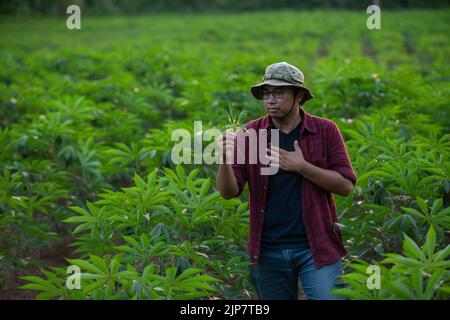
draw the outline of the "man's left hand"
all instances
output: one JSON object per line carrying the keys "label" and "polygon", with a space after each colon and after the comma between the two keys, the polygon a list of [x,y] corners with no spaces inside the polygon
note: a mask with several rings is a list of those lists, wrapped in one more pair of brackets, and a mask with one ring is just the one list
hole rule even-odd
{"label": "man's left hand", "polygon": [[270,152],[268,158],[272,163],[272,165],[280,164],[279,165],[280,168],[286,171],[296,172],[301,174],[303,169],[307,163],[303,156],[302,150],[301,150],[297,140],[294,143],[294,151],[287,151],[283,149],[279,148],[275,146],[271,146]]}

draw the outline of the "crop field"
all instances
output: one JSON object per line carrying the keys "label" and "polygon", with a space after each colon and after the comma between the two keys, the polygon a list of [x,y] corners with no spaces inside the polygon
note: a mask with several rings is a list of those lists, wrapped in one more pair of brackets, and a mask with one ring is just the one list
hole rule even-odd
{"label": "crop field", "polygon": [[[346,287],[339,293],[350,299],[450,299],[450,130],[450,10],[423,10],[383,11],[381,30],[368,30],[366,12],[338,10],[281,11],[223,14],[169,14],[101,17],[82,17],[82,30],[67,30],[65,17],[2,17],[0,24],[0,299],[255,299],[255,290],[249,278],[247,248],[249,227],[248,186],[239,198],[224,200],[215,188],[218,165],[196,164],[175,165],[171,159],[173,130],[186,129],[194,136],[203,134],[194,128],[194,121],[202,121],[202,131],[212,128],[224,131],[266,114],[261,102],[251,96],[249,87],[261,80],[266,65],[283,60],[300,67],[315,98],[305,104],[306,112],[333,120],[342,132],[358,181],[349,197],[334,195],[343,241],[349,253],[344,259]],[[376,265],[381,272],[381,287],[375,290],[366,285],[369,265]],[[77,280],[69,277],[73,270],[81,270],[80,289],[76,288]]]}

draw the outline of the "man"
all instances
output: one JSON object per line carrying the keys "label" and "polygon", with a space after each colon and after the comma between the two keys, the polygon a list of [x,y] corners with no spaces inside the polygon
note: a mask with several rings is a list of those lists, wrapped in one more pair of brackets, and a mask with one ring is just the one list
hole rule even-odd
{"label": "man", "polygon": [[[246,129],[265,130],[279,129],[279,148],[271,144],[267,159],[279,167],[278,173],[271,175],[261,175],[262,163],[253,164],[249,163],[247,154],[244,164],[236,163],[238,151],[235,147],[236,136],[245,131],[223,133],[217,140],[225,160],[227,156],[234,156],[233,164],[226,163],[220,164],[217,179],[217,189],[224,198],[229,199],[240,195],[248,180],[250,196],[250,234],[248,244],[248,250],[252,264],[250,268],[252,279],[260,299],[297,299],[299,279],[308,299],[339,299],[329,291],[338,287],[337,283],[341,282],[338,276],[342,274],[341,258],[347,254],[342,242],[340,231],[336,225],[337,220],[333,192],[346,197],[350,194],[356,179],[341,133],[335,123],[330,120],[312,115],[303,110],[303,104],[314,97],[304,83],[303,73],[296,67],[285,62],[269,65],[266,69],[263,81],[251,88],[251,92],[256,99],[262,100],[267,114],[246,124]],[[244,152],[249,151],[248,144]]]}

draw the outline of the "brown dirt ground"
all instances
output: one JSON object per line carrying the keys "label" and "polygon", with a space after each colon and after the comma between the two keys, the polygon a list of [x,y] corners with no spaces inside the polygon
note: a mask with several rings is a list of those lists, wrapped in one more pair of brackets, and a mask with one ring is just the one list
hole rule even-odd
{"label": "brown dirt ground", "polygon": [[[42,248],[40,252],[40,261],[46,268],[63,266],[68,265],[64,258],[73,258],[77,256],[74,253],[75,248],[67,246],[74,240],[69,237],[63,237],[60,242],[48,247]],[[37,291],[20,289],[18,287],[25,284],[27,282],[18,277],[32,275],[39,276],[43,276],[38,267],[29,265],[23,270],[16,272],[15,278],[15,287],[11,288],[5,288],[7,287],[0,288],[0,300],[34,300],[37,293]]]}

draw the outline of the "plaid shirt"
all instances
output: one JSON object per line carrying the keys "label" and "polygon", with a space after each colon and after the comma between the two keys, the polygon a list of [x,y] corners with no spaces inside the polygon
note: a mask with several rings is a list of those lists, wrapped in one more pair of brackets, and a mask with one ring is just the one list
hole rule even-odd
{"label": "plaid shirt", "polygon": [[[337,220],[334,198],[332,193],[323,189],[306,179],[302,180],[301,195],[302,217],[309,243],[316,266],[321,267],[335,262],[347,254],[342,242],[341,234],[339,228],[334,224]],[[333,121],[312,115],[300,108],[302,118],[298,140],[305,160],[319,167],[335,171],[355,184],[357,179],[352,167],[342,136],[337,126]],[[269,175],[261,175],[260,169],[265,166],[258,160],[256,164],[249,164],[248,157],[248,141],[245,145],[245,164],[237,164],[237,148],[235,148],[235,161],[232,167],[239,186],[239,196],[242,192],[245,184],[248,180],[250,197],[250,233],[247,247],[250,258],[253,265],[259,261],[261,240],[268,187]],[[259,129],[276,129],[273,125],[269,115],[251,121],[246,124],[247,129],[253,128],[257,133]],[[268,130],[268,141],[267,145],[270,145],[270,130]]]}

